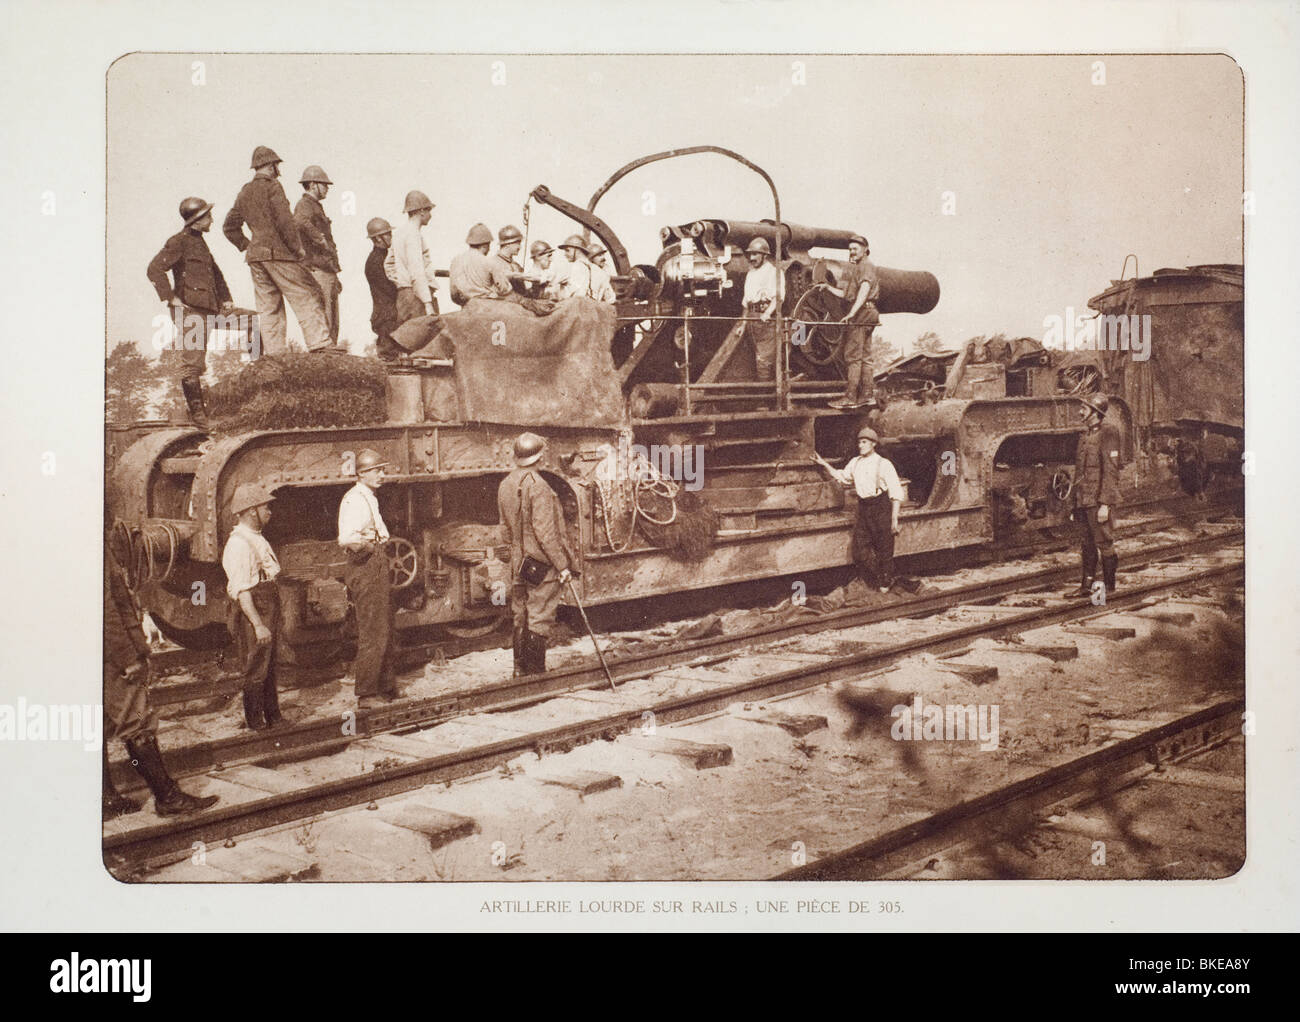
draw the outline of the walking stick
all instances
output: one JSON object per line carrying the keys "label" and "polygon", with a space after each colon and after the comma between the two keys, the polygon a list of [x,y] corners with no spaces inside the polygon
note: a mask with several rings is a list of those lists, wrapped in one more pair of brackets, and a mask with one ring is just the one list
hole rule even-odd
{"label": "walking stick", "polygon": [[594,632],[579,598],[571,576],[568,583],[572,595],[588,633],[591,638],[601,665],[613,691],[617,691],[615,683],[609,668],[606,662]]}

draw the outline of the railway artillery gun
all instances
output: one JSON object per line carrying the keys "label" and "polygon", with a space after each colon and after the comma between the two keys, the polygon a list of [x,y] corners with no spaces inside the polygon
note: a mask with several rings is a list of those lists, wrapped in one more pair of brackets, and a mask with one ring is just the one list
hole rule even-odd
{"label": "railway artillery gun", "polygon": [[[212,648],[226,642],[222,547],[235,521],[228,508],[236,486],[258,478],[277,488],[276,513],[266,532],[280,558],[287,658],[307,665],[337,658],[354,630],[334,524],[355,451],[372,447],[391,463],[379,501],[393,538],[389,546],[400,631],[466,639],[508,629],[509,554],[498,523],[497,483],[513,467],[512,442],[523,428],[545,435],[549,446],[538,468],[561,497],[585,604],[600,605],[849,565],[855,496],[812,465],[813,451],[841,460],[865,418],[875,427],[907,490],[897,545],[899,556],[1009,542],[1068,523],[1080,394],[1106,384],[1112,395],[1109,416],[1124,437],[1122,484],[1125,502],[1176,493],[1179,472],[1189,460],[1205,477],[1240,451],[1241,389],[1180,417],[1170,404],[1224,391],[1210,360],[1192,395],[1151,378],[1156,365],[1131,371],[1045,349],[1030,339],[905,358],[876,373],[880,407],[865,415],[825,407],[843,388],[841,318],[848,306],[812,286],[842,278],[851,231],[803,227],[783,221],[774,183],[762,169],[728,150],[701,146],[648,156],[617,171],[582,209],[538,186],[530,198],[560,210],[603,241],[615,264],[616,305],[571,298],[544,318],[509,303],[473,301],[462,311],[423,321],[419,346],[388,368],[385,420],[349,426],[206,435],[192,427],[135,425],[109,428],[109,500],[115,538],[130,550],[135,594],[168,638],[185,646]],[[661,230],[663,247],[654,264],[633,265],[617,236],[593,211],[602,195],[627,173],[654,161],[700,152],[724,154],[755,170],[773,189],[774,217],[759,221],[703,219]],[[1177,277],[1115,281],[1094,308],[1145,308],[1172,290],[1190,298],[1196,342],[1240,375],[1240,267],[1193,268]],[[774,321],[783,342],[774,381],[758,381],[741,305],[747,243],[767,238],[786,288]],[[938,281],[929,273],[879,268],[881,315],[929,312],[939,300]],[[1209,302],[1202,302],[1207,271],[1214,275]]]}

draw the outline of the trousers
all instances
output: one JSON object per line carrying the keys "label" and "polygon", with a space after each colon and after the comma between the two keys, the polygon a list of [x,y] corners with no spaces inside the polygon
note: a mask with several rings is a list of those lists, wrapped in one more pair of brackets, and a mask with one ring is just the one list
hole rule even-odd
{"label": "trousers", "polygon": [[156,730],[157,723],[156,714],[149,706],[148,693],[148,671],[143,671],[129,678],[113,666],[105,664],[103,673],[104,689],[104,739],[117,738],[125,741]]}
{"label": "trousers", "polygon": [[757,381],[767,381],[776,379],[776,365],[778,354],[778,340],[776,324],[770,321],[754,321],[747,324],[746,328],[754,348]]}
{"label": "trousers", "polygon": [[859,500],[856,520],[852,535],[852,546],[854,561],[864,582],[875,588],[888,587],[894,583],[894,569],[893,564],[895,537],[892,531],[892,503],[887,492],[883,492],[873,497]]}
{"label": "trousers", "polygon": [[548,636],[555,630],[557,613],[563,588],[559,580],[559,573],[552,567],[538,585],[530,586],[516,579],[511,592],[511,604],[513,625],[516,630],[525,629],[540,636]]}
{"label": "trousers", "polygon": [[259,319],[259,330],[263,351],[268,354],[284,354],[287,349],[285,304],[287,300],[299,322],[308,350],[317,350],[330,346],[329,328],[322,291],[308,268],[301,263],[284,260],[269,260],[249,263]]}
{"label": "trousers", "polygon": [[271,633],[271,641],[264,645],[257,645],[254,628],[237,601],[232,601],[228,626],[234,637],[236,653],[241,669],[243,690],[249,693],[275,694],[278,690],[277,669],[282,628],[279,592],[275,582],[269,580],[260,582],[249,591],[260,618]]}
{"label": "trousers", "polygon": [[168,353],[169,361],[178,366],[181,382],[199,382],[206,368],[207,317],[211,314],[185,305],[180,309],[173,308],[173,323],[176,329],[176,333]]}
{"label": "trousers", "polygon": [[1103,523],[1097,521],[1098,507],[1076,508],[1073,514],[1077,525],[1081,549],[1082,575],[1089,580],[1095,578],[1099,556],[1105,558],[1114,555],[1114,536],[1113,521],[1115,509],[1110,507],[1107,521]]}
{"label": "trousers", "polygon": [[339,296],[341,285],[337,273],[311,267],[310,272],[321,291],[330,344],[337,344],[339,333]]}
{"label": "trousers", "polygon": [[393,666],[394,619],[395,611],[392,595],[389,560],[380,547],[358,564],[350,556],[345,573],[345,581],[354,606],[357,629],[357,653],[353,665],[356,697],[394,692]]}
{"label": "trousers", "polygon": [[[414,289],[410,287],[400,287],[397,291],[395,304],[396,308],[396,321],[393,325],[392,329],[412,319],[419,318],[426,315],[424,305],[418,297]],[[436,296],[431,295],[434,315],[438,314],[439,310]]]}

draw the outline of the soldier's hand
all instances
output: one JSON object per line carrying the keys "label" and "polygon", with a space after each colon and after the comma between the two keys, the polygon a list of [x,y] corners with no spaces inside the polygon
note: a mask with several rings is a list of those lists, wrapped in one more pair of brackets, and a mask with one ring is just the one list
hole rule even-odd
{"label": "soldier's hand", "polygon": [[893,521],[891,524],[891,531],[893,535],[897,536],[901,531],[901,527],[899,521]]}
{"label": "soldier's hand", "polygon": [[234,308],[234,303],[231,301],[226,301],[221,304],[221,312],[224,314],[228,314],[232,312]]}
{"label": "soldier's hand", "polygon": [[1109,509],[1107,505],[1099,505],[1097,513],[1097,519],[1098,523],[1104,523],[1108,521],[1109,517]]}
{"label": "soldier's hand", "polygon": [[179,296],[174,296],[165,303],[168,307],[175,308],[183,308],[183,302]]}
{"label": "soldier's hand", "polygon": [[258,646],[264,646],[270,643],[272,635],[269,629],[263,624],[254,625],[255,638]]}
{"label": "soldier's hand", "polygon": [[562,585],[567,584],[571,581],[572,575],[569,569],[563,569],[559,575],[559,580]]}
{"label": "soldier's hand", "polygon": [[124,669],[123,674],[128,681],[135,682],[139,681],[145,674],[147,670],[147,659],[140,658]]}

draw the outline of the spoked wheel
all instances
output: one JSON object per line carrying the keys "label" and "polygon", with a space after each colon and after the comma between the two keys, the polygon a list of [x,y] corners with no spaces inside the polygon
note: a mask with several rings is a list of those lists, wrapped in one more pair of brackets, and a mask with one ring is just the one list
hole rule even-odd
{"label": "spoked wheel", "polygon": [[418,557],[414,545],[407,540],[400,537],[392,537],[384,544],[384,549],[389,559],[391,585],[393,589],[405,589],[414,583],[418,574]]}
{"label": "spoked wheel", "polygon": [[1071,495],[1073,488],[1073,479],[1069,469],[1061,468],[1054,473],[1051,483],[1051,491],[1058,501],[1065,503]]}
{"label": "spoked wheel", "polygon": [[[841,364],[845,333],[845,329],[829,300],[819,291],[810,290],[801,297],[791,314],[792,323],[792,358],[812,367],[823,367],[834,363]],[[794,343],[801,338],[803,343]]]}

